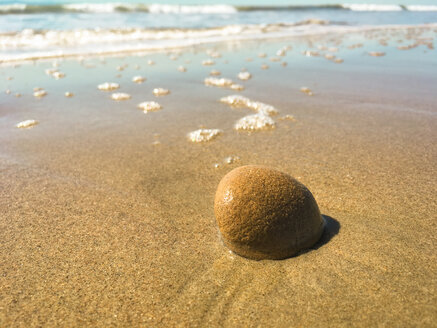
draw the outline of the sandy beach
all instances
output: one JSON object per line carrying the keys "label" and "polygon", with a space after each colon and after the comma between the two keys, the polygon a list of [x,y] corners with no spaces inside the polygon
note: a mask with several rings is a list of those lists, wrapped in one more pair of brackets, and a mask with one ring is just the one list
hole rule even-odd
{"label": "sandy beach", "polygon": [[[437,61],[432,44],[437,32],[435,26],[406,30],[382,30],[352,34],[332,34],[266,41],[220,43],[153,53],[107,57],[73,58],[2,65],[0,76],[0,327],[19,327],[139,326],[144,327],[437,327],[437,290],[436,262],[437,109],[436,105]],[[214,216],[214,195],[220,179],[233,168],[249,164],[265,165],[289,173],[311,190],[328,225],[320,243],[304,254],[281,261],[252,261],[233,254],[222,243]],[[273,106],[280,112],[272,117],[276,127],[254,132],[236,131],[233,126],[240,119],[255,112],[245,108],[233,108],[219,101],[222,97],[236,94]],[[246,88],[242,91],[203,85],[213,69]],[[186,134],[201,128],[222,130],[213,141],[192,143]],[[163,106],[160,111],[144,113],[136,105],[151,100]],[[119,83],[120,89],[102,92],[96,86],[106,82]],[[129,100],[113,101],[110,94],[117,92],[130,94]],[[31,119],[39,122],[31,128],[16,128],[17,123]],[[44,72],[53,68],[66,75],[58,80]],[[171,94],[155,97],[153,88],[167,88]],[[33,88],[43,88],[48,94],[36,99]],[[407,50],[397,48],[412,44],[418,39],[427,41]],[[252,74],[249,80],[240,80],[237,76],[243,70]],[[144,83],[133,83],[133,76],[145,76]],[[280,49],[286,49],[283,56],[276,56]],[[214,65],[201,65],[208,58]],[[305,86],[312,94],[301,92]]]}

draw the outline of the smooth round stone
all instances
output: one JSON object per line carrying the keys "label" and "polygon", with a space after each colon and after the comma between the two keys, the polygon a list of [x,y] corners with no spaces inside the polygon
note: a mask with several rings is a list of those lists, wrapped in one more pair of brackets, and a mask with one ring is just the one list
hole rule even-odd
{"label": "smooth round stone", "polygon": [[311,192],[302,184],[288,174],[267,167],[250,165],[237,168],[228,173],[220,182],[215,196],[214,209],[217,222],[225,245],[237,254],[252,259],[283,259],[294,255],[314,245],[320,238],[323,232],[324,223],[317,204]]}

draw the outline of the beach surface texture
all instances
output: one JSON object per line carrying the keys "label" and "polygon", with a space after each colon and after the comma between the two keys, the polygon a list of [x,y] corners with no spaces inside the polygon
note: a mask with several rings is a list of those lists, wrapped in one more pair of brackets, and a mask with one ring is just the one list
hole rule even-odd
{"label": "beach surface texture", "polygon": [[[0,66],[0,327],[255,327],[437,327],[437,231],[435,222],[437,210],[437,109],[436,105],[437,57],[434,48],[437,26],[427,24],[413,27],[389,27],[264,39],[221,41],[159,51],[125,54],[60,57],[21,62],[11,51]],[[283,260],[250,260],[233,253],[223,244],[214,215],[214,197],[218,184],[229,171],[243,165],[263,165],[288,173],[309,188],[327,225],[319,243],[302,254]]]}

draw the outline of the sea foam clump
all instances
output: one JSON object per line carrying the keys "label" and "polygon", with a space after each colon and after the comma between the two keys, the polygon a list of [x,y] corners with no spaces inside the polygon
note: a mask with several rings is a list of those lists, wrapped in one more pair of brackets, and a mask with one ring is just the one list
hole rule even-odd
{"label": "sea foam clump", "polygon": [[125,93],[113,93],[111,96],[112,99],[117,101],[121,101],[130,99],[132,97],[129,94]]}
{"label": "sea foam clump", "polygon": [[161,88],[154,88],[153,90],[153,94],[156,96],[164,96],[169,94],[171,92],[167,89]]}
{"label": "sea foam clump", "polygon": [[138,108],[144,111],[144,113],[155,111],[162,109],[162,107],[159,103],[152,101],[148,102],[143,102],[139,104],[138,103]]}
{"label": "sea foam clump", "polygon": [[221,98],[220,101],[233,107],[247,108],[251,109],[268,116],[275,115],[279,112],[274,106],[263,103],[262,102],[254,101],[246,97],[238,95],[232,95],[225,97]]}
{"label": "sea foam clump", "polygon": [[236,130],[240,130],[251,131],[269,129],[273,128],[277,125],[276,124],[272,118],[262,113],[258,113],[258,114],[249,115],[242,118],[236,122],[235,126],[234,126]]}
{"label": "sea foam clump", "polygon": [[223,133],[223,131],[219,129],[198,129],[198,130],[190,132],[187,136],[188,136],[189,140],[193,142],[194,143],[200,143],[209,141],[214,139],[218,136]]}
{"label": "sea foam clump", "polygon": [[119,84],[110,82],[105,82],[105,83],[98,85],[98,89],[102,91],[110,91],[115,90],[120,88]]}
{"label": "sea foam clump", "polygon": [[248,72],[240,72],[238,75],[238,77],[239,79],[245,81],[243,80],[248,80],[253,76]]}
{"label": "sea foam clump", "polygon": [[33,92],[34,97],[39,98],[45,97],[47,94],[47,92],[43,89],[37,88],[34,92],[34,94]]}
{"label": "sea foam clump", "polygon": [[29,128],[34,126],[38,124],[39,122],[35,120],[27,120],[23,121],[17,124],[16,125],[17,128]]}
{"label": "sea foam clump", "polygon": [[234,84],[232,80],[231,79],[223,78],[219,78],[209,77],[204,79],[204,84],[208,86],[225,87],[229,87]]}
{"label": "sea foam clump", "polygon": [[134,76],[132,79],[133,82],[138,84],[142,83],[147,79],[141,76]]}
{"label": "sea foam clump", "polygon": [[252,131],[268,129],[274,128],[276,125],[275,121],[270,117],[278,113],[278,110],[274,106],[260,102],[254,101],[246,97],[238,95],[232,95],[225,97],[221,98],[220,101],[233,107],[243,108],[247,108],[253,110],[257,112],[257,114],[249,115],[244,117],[237,121],[234,127],[237,130],[241,130]]}

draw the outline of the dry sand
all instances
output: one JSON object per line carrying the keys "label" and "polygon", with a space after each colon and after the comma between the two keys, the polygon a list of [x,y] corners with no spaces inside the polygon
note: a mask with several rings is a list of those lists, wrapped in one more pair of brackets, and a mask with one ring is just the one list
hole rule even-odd
{"label": "dry sand", "polygon": [[[11,88],[12,95],[1,94],[0,151],[0,327],[73,326],[288,327],[362,326],[423,327],[437,326],[436,259],[437,111],[432,86],[436,86],[435,52],[424,53],[422,48],[378,58],[365,55],[372,47],[346,51],[342,65],[319,58],[306,58],[299,53],[298,45],[285,57],[287,68],[271,61],[269,70],[260,69],[264,59],[256,57],[261,51],[272,55],[284,45],[284,41],[219,49],[224,54],[214,67],[233,80],[244,65],[253,76],[242,94],[277,107],[281,115],[292,114],[297,122],[277,120],[277,129],[249,134],[233,131],[233,123],[251,110],[231,109],[217,100],[234,92],[202,85],[212,67],[202,67],[205,52],[183,54],[177,63],[159,54],[146,57],[108,58],[104,64],[94,59],[96,68],[87,68],[72,59],[60,64],[67,77],[56,81],[42,73],[51,63],[1,68],[2,88]],[[213,212],[214,193],[221,178],[231,169],[244,164],[268,165],[289,173],[310,188],[328,222],[328,230],[319,246],[304,254],[283,261],[252,261],[228,252],[220,239]],[[202,145],[189,142],[185,134],[202,126],[223,129],[223,135]],[[96,89],[98,84],[108,81],[120,83],[120,92],[128,92],[133,98],[122,102],[112,101],[109,94]],[[144,114],[136,108],[137,103],[156,100],[164,107],[160,112]],[[13,125],[28,118],[41,122],[30,129],[18,129]],[[172,94],[156,99],[151,93],[154,87],[167,87]],[[31,89],[43,86],[48,93],[43,99],[34,100]],[[146,76],[147,81],[140,85],[130,82],[134,75]],[[188,58],[191,62],[183,74],[175,69]],[[225,157],[233,155],[241,157],[234,164],[223,164]],[[315,93],[311,98],[299,91],[304,85]],[[129,64],[118,79],[115,66]],[[63,96],[66,90],[75,93],[70,99]],[[248,57],[256,58],[250,64],[243,60]],[[13,92],[20,92],[23,97],[15,98]],[[135,62],[145,69],[133,69]],[[145,63],[153,58],[154,67]],[[4,82],[10,74],[15,78]]]}

